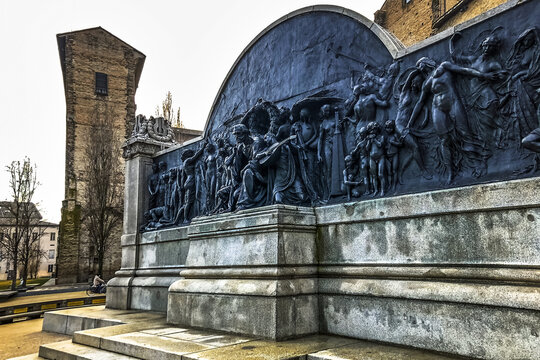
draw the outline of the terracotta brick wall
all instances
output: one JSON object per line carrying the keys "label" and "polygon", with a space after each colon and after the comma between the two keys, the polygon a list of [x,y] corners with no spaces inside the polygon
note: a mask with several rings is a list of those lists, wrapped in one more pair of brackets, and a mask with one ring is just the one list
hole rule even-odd
{"label": "terracotta brick wall", "polygon": [[[382,7],[375,15],[376,22],[384,27],[391,32],[407,46],[411,45],[427,38],[445,29],[463,22],[506,2],[508,0],[446,0],[446,6],[443,5],[444,0],[401,0],[386,0]],[[438,28],[434,29],[432,25],[435,18],[446,9],[446,12],[459,3],[463,3],[463,7],[453,15]]]}

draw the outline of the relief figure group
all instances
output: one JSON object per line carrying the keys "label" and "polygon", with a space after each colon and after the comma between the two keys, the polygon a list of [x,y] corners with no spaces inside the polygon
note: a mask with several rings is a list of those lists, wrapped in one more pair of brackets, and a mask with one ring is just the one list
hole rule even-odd
{"label": "relief figure group", "polygon": [[350,97],[338,97],[336,89],[319,91],[294,103],[290,109],[259,98],[251,109],[218,127],[197,146],[181,151],[179,166],[170,168],[163,162],[157,162],[148,181],[150,205],[144,230],[188,223],[195,216],[216,214],[274,204],[314,206],[399,193],[421,183],[448,186],[491,176],[490,159],[498,159],[506,151],[515,151],[520,157],[521,173],[538,170],[540,147],[540,43],[537,28],[530,28],[514,39],[504,35],[503,28],[483,32],[476,41],[468,42],[458,32],[449,40],[448,54],[438,60],[420,56],[414,65],[405,69],[401,60],[384,67],[365,65],[356,81],[351,76]]}

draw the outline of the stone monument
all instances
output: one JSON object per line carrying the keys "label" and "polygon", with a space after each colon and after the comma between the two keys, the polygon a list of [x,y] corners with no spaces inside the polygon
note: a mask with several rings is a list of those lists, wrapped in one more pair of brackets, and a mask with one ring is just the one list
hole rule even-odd
{"label": "stone monument", "polygon": [[126,197],[121,269],[109,285],[108,308],[166,311],[168,323],[281,340],[318,333],[381,341],[486,359],[540,358],[540,246],[540,187],[538,179],[540,124],[540,9],[536,1],[510,1],[492,11],[407,49],[389,33],[353,11],[333,6],[315,6],[295,11],[272,24],[253,40],[235,62],[216,97],[202,137],[182,146],[167,143],[167,136],[141,135],[138,129],[126,145]]}

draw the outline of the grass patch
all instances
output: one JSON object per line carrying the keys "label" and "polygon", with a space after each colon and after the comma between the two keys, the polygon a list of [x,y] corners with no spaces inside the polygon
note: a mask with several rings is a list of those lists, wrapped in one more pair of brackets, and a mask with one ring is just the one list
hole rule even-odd
{"label": "grass patch", "polygon": [[[47,277],[42,277],[44,278],[31,279],[27,279],[27,285],[33,285],[40,286],[46,282],[51,278]],[[3,290],[10,290],[11,284],[11,280],[3,280],[1,281],[0,282],[0,291]],[[17,287],[20,283],[20,280],[17,280],[16,285],[17,283]]]}

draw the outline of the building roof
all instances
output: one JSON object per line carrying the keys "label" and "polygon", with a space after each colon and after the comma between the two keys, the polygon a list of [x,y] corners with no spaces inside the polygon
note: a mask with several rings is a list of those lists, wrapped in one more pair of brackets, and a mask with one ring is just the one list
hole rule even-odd
{"label": "building roof", "polygon": [[[14,218],[13,213],[15,210],[15,202],[5,201],[0,201],[0,225],[9,225],[11,224],[10,220]],[[29,210],[32,215],[32,219],[41,220],[42,216],[34,203],[29,203],[30,207]]]}
{"label": "building roof", "polygon": [[131,49],[140,56],[138,61],[135,73],[135,87],[137,89],[140,78],[146,57],[145,54],[135,48],[126,42],[105,29],[100,26],[96,27],[78,30],[69,32],[61,33],[56,35],[62,71],[65,84],[65,38],[70,35],[87,32],[101,31],[112,37]]}

